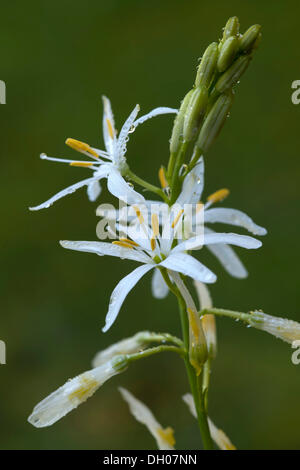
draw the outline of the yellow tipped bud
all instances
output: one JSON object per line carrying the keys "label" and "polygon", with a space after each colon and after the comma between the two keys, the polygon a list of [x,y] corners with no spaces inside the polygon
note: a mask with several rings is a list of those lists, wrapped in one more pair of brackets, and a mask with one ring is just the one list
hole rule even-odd
{"label": "yellow tipped bud", "polygon": [[68,146],[79,152],[84,153],[86,152],[92,155],[96,158],[99,158],[98,154],[86,143],[80,141],[72,138],[68,138],[65,142]]}
{"label": "yellow tipped bud", "polygon": [[113,241],[112,244],[120,246],[126,248],[133,249],[133,245],[132,247],[131,243],[128,243],[124,241],[119,240],[117,241]]}
{"label": "yellow tipped bud", "polygon": [[74,161],[70,163],[70,166],[81,167],[89,167],[93,165],[93,162],[86,162]]}
{"label": "yellow tipped bud", "polygon": [[157,237],[159,234],[159,222],[157,214],[153,213],[151,217],[151,223],[154,237]]}
{"label": "yellow tipped bud", "polygon": [[165,189],[168,185],[168,183],[165,176],[165,172],[163,167],[162,166],[159,170],[158,175],[159,179],[162,189]]}
{"label": "yellow tipped bud", "polygon": [[207,197],[207,201],[211,203],[215,203],[223,201],[229,194],[230,192],[226,187],[215,192],[209,196]]}

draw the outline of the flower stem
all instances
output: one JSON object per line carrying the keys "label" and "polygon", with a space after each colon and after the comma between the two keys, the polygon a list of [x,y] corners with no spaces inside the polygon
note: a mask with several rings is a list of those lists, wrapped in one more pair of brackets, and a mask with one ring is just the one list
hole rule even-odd
{"label": "flower stem", "polygon": [[126,176],[131,180],[148,190],[156,194],[162,198],[165,202],[168,202],[168,199],[166,195],[163,191],[163,190],[158,187],[147,182],[138,176],[133,173],[129,168],[126,172]]}

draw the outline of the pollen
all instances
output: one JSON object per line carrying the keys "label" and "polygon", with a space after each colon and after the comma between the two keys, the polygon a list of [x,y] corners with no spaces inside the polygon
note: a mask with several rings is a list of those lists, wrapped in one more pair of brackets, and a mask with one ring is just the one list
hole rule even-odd
{"label": "pollen", "polygon": [[131,243],[130,243],[123,241],[119,240],[117,241],[113,241],[112,244],[120,246],[125,248],[134,249],[134,248]]}
{"label": "pollen", "polygon": [[165,172],[163,167],[162,166],[159,170],[158,175],[160,183],[162,188],[165,189],[168,185],[168,183],[165,176]]}
{"label": "pollen", "polygon": [[123,237],[121,237],[120,240],[131,245],[135,247],[139,247],[140,245],[137,243],[127,238]]}
{"label": "pollen", "polygon": [[69,394],[68,398],[71,401],[75,399],[76,401],[78,400],[81,402],[85,401],[88,398],[93,394],[98,387],[99,385],[97,381],[89,378],[84,377],[80,377],[80,383],[76,390]]}
{"label": "pollen", "polygon": [[159,428],[157,431],[159,436],[166,442],[171,446],[173,447],[175,445],[174,430],[170,427],[168,427],[164,429],[163,428]]}
{"label": "pollen", "polygon": [[141,224],[145,223],[144,222],[144,218],[141,213],[140,208],[139,210],[138,206],[133,206],[133,207],[135,211],[137,216],[140,223]]}
{"label": "pollen", "polygon": [[107,118],[106,120],[109,134],[112,140],[114,138],[114,134],[113,127],[111,121]]}
{"label": "pollen", "polygon": [[153,236],[156,237],[159,235],[159,223],[157,214],[153,213],[151,217],[151,223],[153,232]]}
{"label": "pollen", "polygon": [[229,194],[230,192],[226,187],[215,192],[209,196],[207,197],[207,201],[212,202],[210,203],[215,203],[223,201]]}
{"label": "pollen", "polygon": [[65,142],[66,144],[75,150],[83,153],[86,152],[90,154],[96,158],[99,158],[98,155],[88,144],[72,138],[68,138]]}
{"label": "pollen", "polygon": [[93,162],[86,162],[74,161],[70,163],[70,166],[83,167],[89,167],[93,165]]}
{"label": "pollen", "polygon": [[154,251],[156,246],[156,241],[155,237],[152,237],[150,241],[152,251]]}
{"label": "pollen", "polygon": [[174,220],[172,224],[172,228],[174,228],[177,224],[180,218],[184,211],[184,209],[181,209]]}

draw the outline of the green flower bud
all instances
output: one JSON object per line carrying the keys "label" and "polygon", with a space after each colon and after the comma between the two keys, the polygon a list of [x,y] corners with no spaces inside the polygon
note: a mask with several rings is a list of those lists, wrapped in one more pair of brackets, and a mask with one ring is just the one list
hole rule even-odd
{"label": "green flower bud", "polygon": [[217,82],[215,88],[218,93],[222,93],[227,91],[233,87],[238,81],[247,68],[251,60],[251,56],[247,55],[243,55],[245,56],[241,56],[236,60],[233,63],[221,76]]}
{"label": "green flower bud", "polygon": [[221,48],[217,64],[218,71],[221,72],[225,71],[232,63],[234,59],[239,48],[239,42],[237,38],[233,36],[227,38],[223,44]]}
{"label": "green flower bud", "polygon": [[186,110],[184,122],[183,127],[183,141],[188,142],[192,140],[195,136],[199,127],[201,121],[205,113],[208,100],[208,92],[206,88],[202,87],[197,87],[193,92],[190,99]]}
{"label": "green flower bud", "polygon": [[181,141],[183,129],[183,126],[185,115],[186,110],[190,99],[193,92],[194,92],[194,88],[187,93],[182,102],[178,113],[175,119],[174,123],[171,137],[170,142],[170,153],[173,154],[177,152]]}
{"label": "green flower bud", "polygon": [[199,65],[196,77],[195,84],[196,87],[203,86],[209,88],[216,70],[216,65],[218,57],[218,43],[212,43],[206,49]]}
{"label": "green flower bud", "polygon": [[259,35],[260,35],[261,38],[261,26],[257,24],[252,26],[244,33],[240,39],[240,45],[239,47],[240,51],[244,52],[248,52],[254,45]]}
{"label": "green flower bud", "polygon": [[222,42],[226,41],[226,39],[232,36],[237,36],[239,33],[239,19],[235,16],[230,18],[229,18],[226,24],[224,29],[223,34]]}
{"label": "green flower bud", "polygon": [[230,109],[233,103],[233,94],[231,93],[229,94],[222,94],[217,100],[211,109],[206,118],[204,122],[200,131],[198,139],[195,145],[204,153],[208,151],[208,150],[215,140],[220,132],[225,122],[228,115]]}

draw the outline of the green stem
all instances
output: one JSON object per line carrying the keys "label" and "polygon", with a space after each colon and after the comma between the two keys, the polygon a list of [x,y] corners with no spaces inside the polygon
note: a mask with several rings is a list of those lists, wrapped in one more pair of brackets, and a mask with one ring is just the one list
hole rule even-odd
{"label": "green stem", "polygon": [[246,321],[244,322],[248,323],[254,320],[259,321],[258,317],[257,319],[256,319],[254,314],[245,313],[241,312],[224,309],[216,308],[207,308],[200,311],[200,316],[202,316],[208,314],[213,314],[219,316],[223,316],[231,318],[237,320]]}
{"label": "green stem", "polygon": [[168,199],[166,195],[163,191],[163,190],[158,187],[147,182],[133,173],[130,169],[128,169],[125,176],[126,176],[131,180],[148,190],[156,194],[162,198],[165,202],[168,202]]}
{"label": "green stem", "polygon": [[137,360],[145,358],[161,352],[175,352],[182,356],[185,354],[185,349],[174,346],[168,345],[161,345],[156,347],[150,348],[140,352],[126,355],[126,360],[128,364]]}

